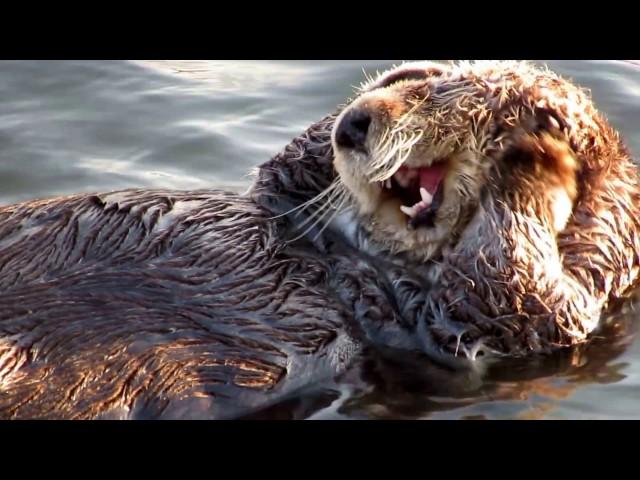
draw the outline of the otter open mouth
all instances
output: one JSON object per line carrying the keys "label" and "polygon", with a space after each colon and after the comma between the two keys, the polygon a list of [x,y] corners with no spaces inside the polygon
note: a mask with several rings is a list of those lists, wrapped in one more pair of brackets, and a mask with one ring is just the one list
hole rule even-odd
{"label": "otter open mouth", "polygon": [[443,183],[448,167],[445,162],[436,162],[429,166],[415,168],[403,166],[389,179],[381,183],[382,190],[385,194],[399,199],[403,205],[399,208],[408,218],[408,226],[412,228],[425,227],[429,228],[434,226],[437,211],[442,203],[444,195]]}

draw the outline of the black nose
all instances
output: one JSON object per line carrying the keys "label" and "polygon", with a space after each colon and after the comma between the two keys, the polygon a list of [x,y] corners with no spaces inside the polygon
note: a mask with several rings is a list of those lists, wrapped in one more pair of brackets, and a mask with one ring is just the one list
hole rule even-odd
{"label": "black nose", "polygon": [[363,148],[364,146],[371,119],[370,115],[366,112],[362,110],[351,110],[345,114],[338,125],[335,138],[338,146],[345,148]]}

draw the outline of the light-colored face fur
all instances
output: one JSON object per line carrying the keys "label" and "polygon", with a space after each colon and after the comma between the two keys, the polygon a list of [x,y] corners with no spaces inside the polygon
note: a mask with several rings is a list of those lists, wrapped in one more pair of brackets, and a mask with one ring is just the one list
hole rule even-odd
{"label": "light-colored face fur", "polygon": [[[565,133],[567,138],[577,149],[586,140],[580,137],[580,131],[597,129],[592,120],[592,106],[585,93],[547,70],[538,69],[524,62],[487,62],[446,65],[425,62],[407,63],[382,74],[362,87],[356,99],[346,107],[335,121],[332,137],[336,171],[371,238],[394,253],[404,252],[416,260],[430,259],[459,234],[477,206],[481,189],[486,182],[489,169],[520,133],[535,131],[539,112],[554,112],[546,117],[548,122]],[[558,231],[563,228],[569,216],[575,196],[574,184],[558,189],[555,226]],[[359,134],[355,145],[344,137],[347,123],[354,120]],[[425,183],[430,186],[428,196],[420,189]],[[415,221],[420,212],[430,220]]]}

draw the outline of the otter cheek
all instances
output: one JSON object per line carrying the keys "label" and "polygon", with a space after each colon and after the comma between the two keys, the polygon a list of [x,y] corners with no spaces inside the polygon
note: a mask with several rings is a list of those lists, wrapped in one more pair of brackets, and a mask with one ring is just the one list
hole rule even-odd
{"label": "otter cheek", "polygon": [[376,210],[375,214],[378,220],[384,224],[390,226],[393,232],[402,239],[406,230],[406,223],[407,225],[406,217],[399,209],[400,202],[396,200],[391,200],[382,203]]}
{"label": "otter cheek", "polygon": [[368,183],[364,183],[353,193],[355,194],[359,204],[361,214],[366,215],[374,213],[377,209],[379,205],[381,197],[377,187]]}
{"label": "otter cheek", "polygon": [[356,200],[360,214],[364,215],[368,215],[374,212],[379,202],[380,195],[376,186],[366,182],[363,178],[363,174],[356,169],[357,160],[340,155],[336,155],[334,162],[334,167],[339,176],[341,181]]}

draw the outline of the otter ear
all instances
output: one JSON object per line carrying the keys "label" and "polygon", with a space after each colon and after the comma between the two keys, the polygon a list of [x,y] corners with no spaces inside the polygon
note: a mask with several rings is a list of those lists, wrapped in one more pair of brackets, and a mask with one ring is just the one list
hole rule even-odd
{"label": "otter ear", "polygon": [[384,74],[371,86],[371,90],[379,88],[384,88],[403,80],[425,80],[431,77],[437,77],[443,75],[445,71],[445,66],[431,63],[427,64],[423,64],[422,62],[415,62],[404,65]]}

